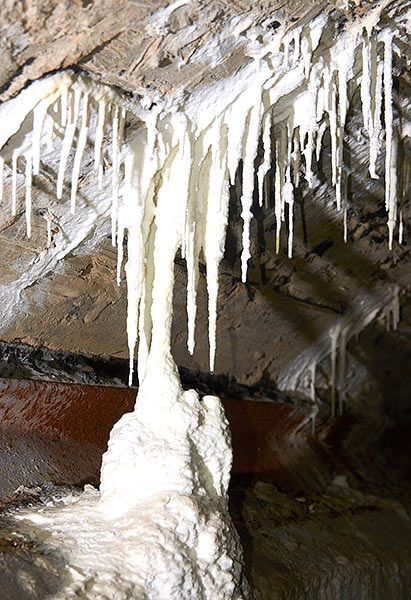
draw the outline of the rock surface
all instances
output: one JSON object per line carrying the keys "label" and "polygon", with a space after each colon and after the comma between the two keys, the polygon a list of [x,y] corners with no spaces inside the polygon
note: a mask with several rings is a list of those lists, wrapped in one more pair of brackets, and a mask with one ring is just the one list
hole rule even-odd
{"label": "rock surface", "polygon": [[[260,209],[256,198],[252,226],[252,254],[247,285],[240,283],[241,226],[240,208],[241,168],[231,190],[230,221],[218,305],[216,369],[214,379],[208,377],[207,299],[204,267],[200,276],[196,350],[192,357],[186,352],[186,267],[180,256],[175,261],[173,352],[180,367],[207,386],[229,385],[251,396],[292,394],[293,407],[283,404],[276,415],[277,432],[256,444],[262,417],[243,410],[238,430],[250,449],[235,466],[241,478],[233,482],[232,509],[246,552],[251,580],[264,598],[407,598],[410,583],[409,464],[411,329],[411,208],[409,188],[404,195],[404,243],[388,250],[383,178],[371,181],[367,174],[367,140],[362,127],[359,92],[353,88],[346,130],[345,161],[348,180],[348,243],[343,242],[342,214],[335,212],[330,177],[330,138],[326,132],[312,190],[302,181],[296,196],[294,259],[287,259],[285,235],[278,255],[275,251],[274,181],[270,177],[268,209]],[[234,73],[250,60],[240,38],[255,22],[268,28],[290,28],[323,13],[329,16],[331,40],[336,39],[348,22],[376,6],[377,2],[348,3],[349,11],[338,2],[227,2],[220,0],[177,2],[161,21],[157,11],[167,8],[167,0],[116,2],[112,0],[25,2],[6,0],[0,14],[0,102],[15,96],[29,82],[60,69],[71,68],[117,88],[133,102],[142,99],[148,104],[188,94]],[[110,226],[107,214],[102,214],[94,230],[57,265],[36,269],[48,257],[44,207],[53,206],[52,236],[65,235],[59,204],[55,202],[55,164],[34,178],[32,239],[26,239],[23,209],[13,218],[9,211],[10,184],[6,186],[0,218],[0,284],[6,297],[18,277],[29,275],[10,314],[1,313],[0,336],[3,346],[0,375],[39,378],[37,347],[45,348],[46,371],[58,379],[61,360],[75,365],[66,381],[95,382],[90,355],[116,360],[120,372],[128,353],[125,331],[126,287],[115,283],[116,254],[109,238]],[[301,355],[309,365],[324,334],[358,306],[364,321],[373,312],[373,319],[348,340],[345,374],[338,378],[337,395],[344,415],[330,425],[332,394],[331,346],[319,357],[312,401],[309,370],[294,386],[293,369]],[[36,595],[59,589],[59,557],[45,557],[26,540],[11,540],[4,535],[0,547],[6,571],[14,573],[24,560]],[[394,63],[394,117],[409,122],[411,89],[409,42],[399,39],[403,56]],[[96,464],[104,445],[91,440],[77,455],[66,439],[66,456],[59,470],[81,463],[85,479],[96,482]],[[37,466],[52,461],[61,437],[35,440],[40,450],[33,458]],[[399,295],[401,319],[397,331],[387,330],[386,324],[395,289]],[[226,23],[238,17],[240,32],[236,43],[220,37]],[[79,190],[86,200],[92,173],[91,151]],[[24,345],[34,348],[23,370],[20,349]],[[411,150],[409,136],[404,143],[403,165],[410,164]],[[405,5],[401,2],[390,3],[385,19]],[[23,456],[29,449],[23,434],[16,445]],[[13,578],[9,596],[18,599],[21,592]],[[19,201],[24,197],[23,174],[18,175]],[[137,117],[128,124],[129,135],[139,126]],[[217,40],[213,61],[207,50]],[[44,477],[56,480],[56,471],[48,470]],[[316,439],[311,433],[315,417],[318,426]],[[20,483],[13,479],[9,491]],[[383,153],[378,168],[383,172]],[[42,571],[46,561],[47,582]]]}

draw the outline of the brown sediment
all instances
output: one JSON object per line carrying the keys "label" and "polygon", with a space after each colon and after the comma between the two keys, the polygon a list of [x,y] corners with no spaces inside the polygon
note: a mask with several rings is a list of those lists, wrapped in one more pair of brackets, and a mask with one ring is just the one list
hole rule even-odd
{"label": "brown sediment", "polygon": [[[289,492],[322,490],[337,471],[346,471],[357,475],[360,480],[377,480],[383,474],[393,481],[411,477],[411,463],[405,459],[410,437],[407,425],[381,419],[379,425],[348,416],[343,416],[336,420],[319,422],[314,433],[306,411],[287,403],[225,399],[223,401],[232,434],[234,459],[232,472],[234,477],[245,477],[249,480],[264,479]],[[137,389],[10,379],[0,379],[0,500],[7,500],[19,486],[32,487],[46,483],[80,485],[87,483],[98,485],[102,454],[105,450],[111,429],[123,414],[133,410]]]}

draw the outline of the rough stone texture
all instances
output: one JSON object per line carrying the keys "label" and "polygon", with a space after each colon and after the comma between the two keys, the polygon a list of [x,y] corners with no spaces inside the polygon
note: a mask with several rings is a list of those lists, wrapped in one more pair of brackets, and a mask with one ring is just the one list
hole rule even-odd
{"label": "rough stone texture", "polygon": [[[334,3],[313,1],[299,3],[264,0],[254,4],[239,0],[228,2],[224,0],[198,0],[178,6],[173,10],[167,27],[159,27],[148,23],[150,15],[172,3],[165,0],[128,0],[121,2],[114,0],[69,0],[62,2],[56,0],[23,2],[19,0],[4,0],[0,17],[2,64],[0,68],[0,100],[5,100],[16,94],[27,83],[55,70],[74,66],[91,74],[103,81],[133,93],[149,93],[154,89],[161,94],[173,92],[182,85],[189,90],[204,83],[226,76],[242,66],[246,59],[239,48],[235,53],[224,56],[212,71],[207,63],[191,65],[190,59],[207,41],[219,33],[227,20],[238,15],[243,21],[245,30],[253,23],[271,24],[274,20],[292,24],[308,19],[325,9],[331,10]],[[199,24],[201,28],[194,31],[193,24]]]}
{"label": "rough stone texture", "polygon": [[[320,418],[314,435],[306,411],[286,403],[226,400],[224,404],[233,437],[234,461],[230,497],[230,510],[242,540],[248,574],[256,599],[329,599],[408,598],[410,581],[411,524],[410,495],[411,465],[410,440],[405,422],[382,414],[369,418],[341,417],[334,422]],[[57,593],[63,583],[59,574],[65,558],[56,553],[45,552],[40,540],[34,541],[28,529],[21,529],[10,511],[25,505],[41,504],[67,493],[65,485],[87,481],[97,484],[100,460],[111,426],[122,413],[131,409],[135,394],[134,390],[37,382],[0,380],[0,408],[1,414],[0,463],[3,475],[0,484],[0,525],[0,583],[10,599],[45,597]],[[14,469],[7,468],[11,459]]]}
{"label": "rough stone texture", "polygon": [[[217,333],[216,380],[252,386],[250,393],[274,393],[277,382],[295,358],[303,352],[363,294],[389,294],[393,283],[400,287],[401,319],[398,332],[387,332],[381,315],[348,343],[345,416],[339,418],[330,429],[330,356],[319,364],[316,394],[321,404],[316,438],[312,437],[308,397],[292,397],[298,408],[282,404],[273,420],[241,408],[236,436],[246,443],[247,452],[237,456],[236,471],[248,480],[237,482],[232,505],[243,539],[252,581],[264,598],[408,598],[410,581],[409,550],[408,483],[411,478],[409,462],[411,331],[411,210],[409,190],[404,207],[405,243],[388,252],[383,180],[371,182],[366,177],[365,152],[367,141],[362,135],[358,91],[353,96],[346,131],[346,164],[351,174],[349,185],[348,244],[343,244],[342,218],[331,205],[333,190],[325,183],[330,166],[327,134],[313,191],[302,184],[296,198],[294,259],[285,258],[285,234],[279,256],[274,253],[275,220],[272,207],[262,211],[255,202],[252,229],[253,254],[247,286],[240,282],[239,261],[241,224],[239,202],[241,172],[232,190],[230,222],[225,259],[222,264]],[[59,69],[71,67],[119,88],[132,100],[144,97],[153,103],[159,98],[190,91],[236,72],[248,59],[240,44],[212,68],[205,62],[193,62],[206,43],[220,32],[228,18],[240,15],[245,29],[254,21],[276,28],[278,21],[293,26],[323,11],[330,12],[337,36],[347,17],[356,18],[373,3],[351,3],[349,12],[335,2],[236,2],[195,0],[173,11],[166,30],[147,24],[151,15],[168,4],[166,0],[148,2],[80,1],[27,2],[4,0],[0,14],[0,101],[10,98],[31,81]],[[125,284],[117,288],[114,277],[116,257],[110,241],[108,221],[100,245],[74,250],[59,269],[45,274],[24,291],[26,304],[6,327],[0,324],[0,339],[11,344],[47,347],[67,357],[65,351],[126,359],[125,314]],[[25,239],[23,212],[12,218],[7,210],[0,211],[0,284],[8,284],[25,271],[32,260],[46,251],[45,221],[34,211],[32,240]],[[203,375],[208,370],[207,305],[204,267],[200,279],[196,350],[192,358],[186,352],[185,264],[177,257],[172,349],[179,365]],[[66,457],[59,471],[82,464],[87,480],[96,481],[97,465],[104,443],[97,448],[93,442],[77,454],[65,439]],[[395,116],[409,119],[410,78],[406,60],[395,63]],[[27,553],[27,545],[3,538],[0,547],[8,572],[15,572],[19,564],[9,551],[11,547],[24,554],[26,564],[45,561],[44,556]],[[54,192],[54,173],[44,171],[36,178],[33,190],[34,208],[42,208]],[[34,435],[38,461],[52,462],[61,450],[61,437]],[[20,426],[17,448],[27,458],[33,450]],[[57,562],[50,560],[49,585],[58,587]],[[339,473],[348,477],[349,489],[330,484]],[[15,374],[9,354],[2,363],[1,373]],[[32,574],[40,594],[46,589],[40,574]],[[279,428],[263,436],[262,422]],[[190,32],[193,22],[201,28],[194,38]],[[19,598],[14,578],[9,593]],[[409,139],[404,146],[405,157],[411,157]],[[80,371],[89,369],[87,360],[80,359]],[[59,365],[53,362],[53,377],[58,377]],[[91,178],[91,160],[83,180]],[[15,433],[8,427],[4,440]],[[51,470],[43,475],[55,479]],[[404,42],[404,58],[409,50]]]}
{"label": "rough stone texture", "polygon": [[[262,212],[255,202],[253,228],[253,258],[246,287],[239,280],[240,229],[239,180],[232,190],[231,214],[225,261],[222,265],[218,315],[216,371],[249,386],[262,381],[274,385],[290,363],[347,309],[360,294],[390,289],[390,284],[399,283],[403,317],[400,329],[406,337],[409,326],[403,316],[407,316],[411,282],[409,228],[411,210],[409,202],[404,206],[405,243],[388,252],[382,181],[368,181],[364,161],[367,139],[355,140],[361,126],[358,92],[354,95],[347,125],[347,165],[355,164],[349,185],[348,245],[342,242],[342,218],[331,205],[333,190],[323,185],[329,168],[329,141],[326,134],[317,180],[311,192],[302,184],[296,199],[294,259],[285,258],[285,233],[280,255],[274,255],[275,216],[272,207]],[[190,90],[234,72],[248,60],[237,43],[234,56],[221,56],[215,68],[194,60],[206,43],[217,36],[228,19],[237,15],[246,29],[254,22],[275,28],[279,22],[293,26],[323,11],[330,12],[336,35],[346,20],[358,18],[372,3],[362,3],[346,11],[332,3],[257,3],[252,6],[239,2],[191,2],[173,10],[166,26],[157,27],[152,15],[168,2],[103,2],[5,2],[0,17],[2,60],[0,71],[3,100],[17,93],[24,84],[56,69],[74,67],[137,97],[173,94],[179,89]],[[115,285],[115,252],[109,241],[109,226],[106,222],[106,236],[97,249],[75,249],[58,269],[49,271],[30,284],[22,294],[26,305],[16,310],[13,322],[0,328],[0,339],[64,351],[125,358],[128,353],[124,328],[126,287]],[[33,234],[31,240],[26,239],[23,211],[11,218],[6,205],[0,216],[0,277],[2,285],[14,280],[47,251],[44,220],[37,212],[53,194],[53,173],[43,172],[35,178],[33,192]],[[176,276],[173,351],[179,365],[206,373],[208,361],[206,310],[207,306],[204,270],[200,281],[196,352],[191,358],[186,351],[185,276],[184,261],[176,261]],[[406,65],[397,63],[395,111],[407,117],[407,99],[411,91]],[[90,180],[91,161],[87,161],[84,180]],[[53,223],[55,235],[62,233],[58,221]],[[189,39],[195,23],[196,39]],[[19,182],[20,198],[24,192]]]}

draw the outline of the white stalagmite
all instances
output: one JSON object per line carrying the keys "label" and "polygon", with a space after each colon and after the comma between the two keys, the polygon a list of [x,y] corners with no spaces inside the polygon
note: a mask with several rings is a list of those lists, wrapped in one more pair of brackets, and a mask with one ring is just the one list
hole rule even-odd
{"label": "white stalagmite", "polygon": [[315,403],[316,399],[315,383],[316,377],[316,361],[314,361],[311,366],[310,369],[310,398],[313,404]]}
{"label": "white stalagmite", "polygon": [[52,239],[52,217],[50,209],[48,209],[47,220],[47,248],[49,248],[51,247]]}
{"label": "white stalagmite", "polygon": [[338,346],[340,333],[341,329],[341,324],[337,322],[337,324],[330,334],[330,339],[331,347],[330,351],[331,361],[331,379],[330,383],[331,387],[331,414],[334,418],[336,414],[336,387],[337,365]]}
{"label": "white stalagmite", "polygon": [[398,328],[398,327],[400,320],[400,313],[399,286],[395,285],[393,289],[392,309],[393,317],[393,329],[395,332]]}
{"label": "white stalagmite", "polygon": [[347,336],[348,332],[347,328],[342,327],[341,329],[339,345],[340,347],[340,356],[338,372],[338,385],[339,407],[339,414],[342,415],[343,413],[343,407],[345,399],[345,386],[346,364]]}
{"label": "white stalagmite", "polygon": [[[215,364],[219,264],[224,254],[230,181],[233,185],[242,160],[242,192],[243,246],[241,260],[242,280],[246,281],[255,175],[254,166],[262,130],[264,156],[256,176],[261,204],[263,183],[271,166],[271,129],[275,134],[275,184],[276,252],[280,249],[281,225],[288,215],[288,256],[292,256],[294,188],[299,185],[301,153],[304,157],[306,181],[314,185],[312,153],[320,157],[321,142],[327,122],[330,126],[332,179],[339,207],[343,177],[343,144],[348,105],[347,83],[357,76],[354,69],[354,54],[361,41],[361,23],[341,35],[328,54],[315,53],[327,19],[322,18],[285,36],[283,62],[278,54],[280,40],[272,39],[267,46],[252,38],[252,61],[230,79],[197,93],[184,104],[174,99],[155,108],[132,107],[141,124],[131,139],[123,141],[127,103],[112,90],[69,72],[43,80],[45,84],[23,91],[13,118],[0,133],[0,155],[12,165],[12,213],[17,214],[18,156],[26,156],[26,215],[28,235],[30,230],[32,172],[38,173],[42,148],[53,135],[52,119],[58,134],[64,129],[57,179],[57,198],[62,198],[65,175],[74,144],[75,148],[71,179],[71,210],[75,211],[81,161],[89,134],[94,134],[94,165],[102,197],[107,191],[102,186],[104,140],[111,127],[112,141],[111,227],[113,244],[118,246],[117,281],[121,279],[124,242],[127,238],[127,333],[130,358],[130,384],[133,377],[135,351],[138,345],[139,392],[134,412],[125,415],[113,430],[103,462],[100,493],[85,493],[77,507],[67,507],[61,537],[71,544],[69,554],[75,570],[82,552],[81,531],[94,526],[122,532],[120,538],[134,541],[125,560],[128,575],[119,575],[118,557],[107,543],[105,560],[110,588],[103,591],[106,597],[118,597],[118,581],[136,597],[170,600],[199,598],[232,600],[247,597],[249,588],[242,582],[241,550],[227,510],[227,490],[231,460],[228,429],[219,400],[210,396],[200,401],[195,391],[183,392],[170,349],[175,256],[179,248],[187,263],[188,349],[193,353],[199,259],[205,258],[209,309],[210,369]],[[370,174],[375,173],[381,112],[383,73],[385,98],[387,207],[391,242],[396,215],[395,191],[396,146],[392,114],[392,31],[372,33],[367,26],[369,39],[363,47],[364,72],[361,94],[366,128],[370,139]],[[331,333],[332,412],[335,416],[336,388],[340,389],[345,369],[345,346],[348,334],[339,321]],[[102,597],[92,564],[84,569],[79,589],[90,598]],[[24,119],[33,111],[33,130],[24,132]],[[398,323],[398,293],[392,302],[393,322]],[[384,62],[378,54],[376,40],[385,42]],[[315,402],[315,366],[311,374],[311,397]],[[60,125],[51,106],[60,103]],[[92,558],[98,563],[100,545]],[[293,101],[280,103],[293,92]],[[47,230],[51,239],[51,212]],[[105,151],[103,164],[110,169]],[[318,406],[313,407],[313,427]],[[14,135],[22,128],[21,139]]]}

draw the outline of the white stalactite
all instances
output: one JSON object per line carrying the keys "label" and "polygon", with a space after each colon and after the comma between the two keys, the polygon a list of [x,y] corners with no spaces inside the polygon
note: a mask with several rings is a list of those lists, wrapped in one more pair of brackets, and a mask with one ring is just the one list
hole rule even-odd
{"label": "white stalactite", "polygon": [[4,180],[3,182],[4,176],[4,159],[1,155],[0,157],[0,206],[2,206],[3,202],[3,190]]}
{"label": "white stalactite", "polygon": [[32,201],[32,155],[29,151],[25,157],[26,164],[25,169],[25,208],[26,228],[27,236],[30,240],[31,236],[31,223]]}
{"label": "white stalactite", "polygon": [[71,213],[75,215],[76,205],[76,198],[81,162],[87,141],[88,131],[88,112],[89,94],[86,92],[83,96],[82,112],[81,119],[81,125],[78,137],[78,140],[73,165],[71,183]]}
{"label": "white stalactite", "polygon": [[17,151],[14,151],[12,157],[12,207],[11,211],[13,216],[15,216],[17,212],[17,163],[19,155]]}
{"label": "white stalactite", "polygon": [[116,247],[118,211],[118,190],[119,168],[119,107],[115,104],[112,108],[113,112],[112,131],[112,199],[111,222],[111,231],[112,245]]}
{"label": "white stalactite", "polygon": [[266,176],[268,172],[271,167],[271,132],[272,120],[271,111],[268,111],[265,116],[264,120],[263,135],[263,149],[264,153],[263,157],[263,161],[260,165],[257,174],[258,181],[259,201],[259,206],[262,207],[263,205],[263,197],[264,181]]}
{"label": "white stalactite", "polygon": [[[42,148],[52,137],[55,123],[57,138],[64,129],[57,179],[57,198],[62,198],[65,175],[72,147],[76,147],[71,175],[71,210],[75,210],[78,179],[90,125],[94,121],[94,164],[98,186],[102,187],[104,139],[112,128],[111,230],[113,243],[118,245],[117,280],[120,284],[124,241],[127,235],[127,332],[130,360],[130,385],[133,381],[135,351],[138,344],[139,395],[135,411],[124,417],[114,430],[103,463],[98,509],[103,521],[121,519],[165,492],[185,516],[188,504],[180,498],[187,498],[196,509],[191,545],[201,581],[177,599],[204,596],[205,600],[234,597],[238,590],[241,554],[226,511],[226,497],[231,457],[221,409],[216,398],[199,402],[194,392],[183,392],[171,354],[171,330],[175,256],[179,247],[187,262],[188,350],[193,353],[199,259],[202,253],[206,263],[209,312],[210,369],[214,370],[217,328],[218,270],[224,253],[230,182],[234,184],[239,165],[242,160],[242,190],[243,248],[241,260],[242,280],[246,281],[255,175],[254,166],[262,131],[264,157],[257,174],[259,196],[261,205],[264,181],[271,164],[271,129],[275,132],[275,185],[276,251],[280,250],[281,223],[289,216],[288,257],[292,257],[294,189],[299,183],[300,155],[304,155],[305,177],[311,187],[314,183],[312,153],[319,155],[327,120],[330,128],[332,177],[339,209],[343,181],[343,144],[349,98],[346,86],[354,77],[354,53],[362,42],[363,70],[361,93],[364,123],[370,142],[370,175],[375,176],[381,122],[382,78],[384,82],[384,114],[386,126],[386,194],[390,248],[396,221],[396,169],[397,135],[393,127],[392,96],[393,32],[375,31],[367,24],[368,39],[360,41],[361,22],[343,34],[326,55],[316,52],[326,19],[320,19],[283,37],[284,53],[282,66],[278,56],[279,40],[259,50],[254,38],[253,60],[229,80],[194,95],[182,106],[179,99],[154,109],[135,108],[141,123],[132,139],[123,140],[127,105],[113,90],[70,73],[48,78],[31,99],[29,88],[16,103],[15,118],[0,131],[0,150],[12,166],[12,213],[17,215],[17,157],[26,158],[26,219],[28,236],[30,231],[32,173],[38,174]],[[340,319],[326,340],[331,356],[332,415],[336,414],[336,389],[343,412],[347,341],[352,332]],[[311,417],[314,431],[319,406],[315,403],[315,362],[311,371],[310,395],[314,405]],[[394,289],[390,307],[394,329],[399,321],[399,290]],[[220,537],[214,536],[209,557],[208,520],[215,517]],[[14,137],[33,110],[33,130]],[[384,61],[377,54],[377,41],[384,41]],[[285,106],[278,101],[294,92],[295,98]],[[347,203],[344,199],[344,235],[346,240]],[[48,216],[48,243],[51,247],[51,212]],[[52,107],[60,102],[60,124]],[[195,465],[194,447],[204,463]],[[110,169],[108,154],[104,153],[104,168]],[[199,543],[203,530],[208,541]],[[83,98],[80,128],[77,123]],[[171,454],[167,442],[175,441]],[[223,560],[214,562],[219,551]],[[176,535],[174,524],[169,539]],[[208,568],[216,569],[210,577]]]}
{"label": "white stalactite", "polygon": [[68,112],[68,118],[65,130],[62,147],[58,173],[57,182],[57,198],[61,200],[63,192],[64,177],[69,156],[70,151],[73,143],[78,117],[80,104],[81,92],[79,89],[75,89],[73,93],[70,92]]}
{"label": "white stalactite", "polygon": [[245,284],[247,276],[247,267],[248,261],[251,256],[250,249],[250,224],[252,216],[251,210],[253,198],[254,186],[254,162],[257,151],[262,116],[261,91],[259,91],[260,95],[260,101],[255,101],[252,108],[250,110],[248,127],[243,152],[243,189],[241,199],[242,210],[241,215],[243,222],[243,246],[241,260],[242,280]]}

